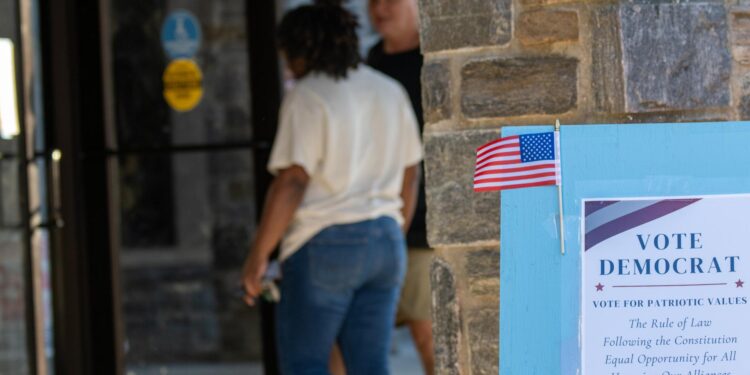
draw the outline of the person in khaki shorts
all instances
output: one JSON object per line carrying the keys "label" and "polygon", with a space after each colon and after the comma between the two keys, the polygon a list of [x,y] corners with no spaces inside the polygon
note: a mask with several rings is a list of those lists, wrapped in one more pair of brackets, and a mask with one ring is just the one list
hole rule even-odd
{"label": "person in khaki shorts", "polygon": [[[417,0],[369,0],[368,8],[372,24],[382,39],[370,49],[366,62],[372,67],[399,81],[407,91],[421,131],[424,125],[421,101],[421,86],[420,81],[423,62],[419,44],[419,24]],[[427,245],[425,220],[426,210],[424,187],[424,179],[421,178],[417,205],[411,227],[407,234],[408,256],[406,277],[402,289],[396,321],[400,325],[407,324],[420,356],[426,374],[433,374],[434,361],[431,310],[430,266],[433,254]]]}

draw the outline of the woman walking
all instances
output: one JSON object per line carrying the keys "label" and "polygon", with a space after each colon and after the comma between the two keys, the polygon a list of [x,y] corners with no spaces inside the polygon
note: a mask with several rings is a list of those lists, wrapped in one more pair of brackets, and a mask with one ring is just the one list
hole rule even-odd
{"label": "woman walking", "polygon": [[277,308],[277,333],[281,370],[284,375],[307,374],[328,374],[328,360],[334,343],[339,342],[348,374],[388,374],[387,356],[399,292],[405,269],[405,243],[403,234],[413,215],[419,178],[419,166],[422,156],[418,126],[406,92],[397,82],[360,63],[356,18],[339,5],[316,4],[297,8],[285,15],[278,29],[281,52],[298,82],[283,100],[279,127],[268,168],[275,176],[267,197],[258,231],[243,269],[243,283],[249,305],[261,292],[261,281],[271,252],[281,242],[282,275],[281,300]]}

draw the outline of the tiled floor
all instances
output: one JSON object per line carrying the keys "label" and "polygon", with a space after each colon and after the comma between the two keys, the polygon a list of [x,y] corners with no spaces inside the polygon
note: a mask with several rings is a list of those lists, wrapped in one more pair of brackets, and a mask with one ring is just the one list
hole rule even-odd
{"label": "tiled floor", "polygon": [[[168,364],[129,368],[125,375],[263,375],[261,364],[255,364],[248,363],[244,364],[223,364],[219,365],[213,364]],[[422,372],[417,353],[414,348],[407,330],[403,329],[399,329],[395,331],[390,357],[391,375],[421,375]]]}

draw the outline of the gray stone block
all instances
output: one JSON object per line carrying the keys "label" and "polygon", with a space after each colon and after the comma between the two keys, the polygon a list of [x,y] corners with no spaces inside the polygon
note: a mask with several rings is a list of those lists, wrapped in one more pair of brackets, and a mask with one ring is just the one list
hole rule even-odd
{"label": "gray stone block", "polygon": [[433,307],[433,321],[435,364],[436,373],[442,375],[460,375],[458,349],[462,323],[459,311],[459,305],[456,294],[456,287],[454,275],[449,265],[442,258],[435,257],[431,267],[431,276]]}
{"label": "gray stone block", "polygon": [[732,49],[732,54],[735,61],[741,65],[746,65],[744,66],[750,65],[750,46],[733,46]]}
{"label": "gray stone block", "polygon": [[591,87],[596,111],[607,113],[624,113],[624,87],[621,44],[619,38],[618,8],[614,6],[601,6],[592,10],[589,24],[592,29],[591,51],[592,55],[591,72]]}
{"label": "gray stone block", "polygon": [[517,38],[525,45],[535,45],[567,41],[577,41],[579,36],[578,17],[577,12],[573,11],[547,10],[534,11],[524,12],[519,18],[517,25]]}
{"label": "gray stone block", "polygon": [[750,120],[750,74],[743,77],[742,82],[742,92],[739,105],[739,114],[740,120]]}
{"label": "gray stone block", "polygon": [[511,40],[512,0],[420,0],[421,36],[421,47],[424,52],[431,52],[468,47],[473,47],[505,44]]}
{"label": "gray stone block", "polygon": [[484,249],[467,251],[466,255],[465,272],[468,282],[469,291],[473,296],[499,298],[499,282],[500,274],[499,270],[500,264],[500,250],[496,247]]}
{"label": "gray stone block", "polygon": [[732,22],[732,26],[733,40],[734,44],[739,45],[750,45],[750,12],[745,11],[733,12]]}
{"label": "gray stone block", "polygon": [[565,57],[544,57],[542,58],[521,58],[481,60],[468,62],[462,69],[461,103],[464,116],[471,118],[513,116],[533,114],[556,114],[563,113],[575,108],[577,101],[577,76],[578,60]]}
{"label": "gray stone block", "polygon": [[727,11],[722,3],[673,3],[653,4],[645,2],[621,5],[619,13],[626,88],[626,111],[631,112],[689,109],[723,106],[728,105],[730,100],[729,81],[731,73],[731,58],[728,46]]}
{"label": "gray stone block", "polygon": [[422,87],[422,103],[425,122],[430,123],[439,121],[451,117],[452,113],[451,106],[451,81],[449,64],[449,60],[434,60],[425,62],[421,73]]}
{"label": "gray stone block", "polygon": [[741,97],[739,110],[740,120],[750,120],[750,95],[744,95]]}
{"label": "gray stone block", "polygon": [[498,308],[484,308],[486,309],[477,310],[470,313],[468,325],[469,346],[471,355],[471,363],[472,375],[494,375],[498,374],[499,362],[499,312]]}
{"label": "gray stone block", "polygon": [[468,252],[466,256],[466,275],[470,278],[485,278],[494,277],[499,278],[500,256],[499,248],[492,248],[490,249],[482,249]]}
{"label": "gray stone block", "polygon": [[491,300],[498,302],[499,300],[500,281],[498,277],[494,277],[490,278],[474,278],[470,279],[469,288],[469,292],[472,296],[476,297],[480,297],[488,301]]}
{"label": "gray stone block", "polygon": [[576,1],[581,2],[581,0],[520,0],[521,5],[525,7],[529,7],[547,5],[553,5],[567,3],[575,3]]}
{"label": "gray stone block", "polygon": [[731,110],[727,109],[726,111],[708,112],[703,112],[699,111],[693,112],[646,112],[628,115],[625,122],[630,123],[650,124],[653,123],[669,123],[692,122],[714,122],[729,121],[732,117]]}
{"label": "gray stone block", "polygon": [[473,191],[473,179],[475,160],[475,149],[483,144],[499,137],[499,130],[466,130],[447,133],[428,133],[425,137],[426,160],[425,158],[426,181],[428,240],[432,247],[466,244],[478,241],[497,241],[499,237],[499,193],[478,193]]}

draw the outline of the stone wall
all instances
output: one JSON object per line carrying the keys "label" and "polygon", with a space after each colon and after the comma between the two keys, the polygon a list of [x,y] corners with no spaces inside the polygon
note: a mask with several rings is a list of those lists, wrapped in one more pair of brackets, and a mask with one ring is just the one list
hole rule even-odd
{"label": "stone wall", "polygon": [[426,122],[425,135],[429,242],[437,249],[432,274],[438,374],[498,374],[499,218],[499,194],[472,192],[474,148],[498,136],[501,126],[553,123],[558,117],[563,124],[722,121],[750,118],[750,0],[683,1],[653,0],[420,0],[422,47],[425,58],[423,73],[423,102]]}

